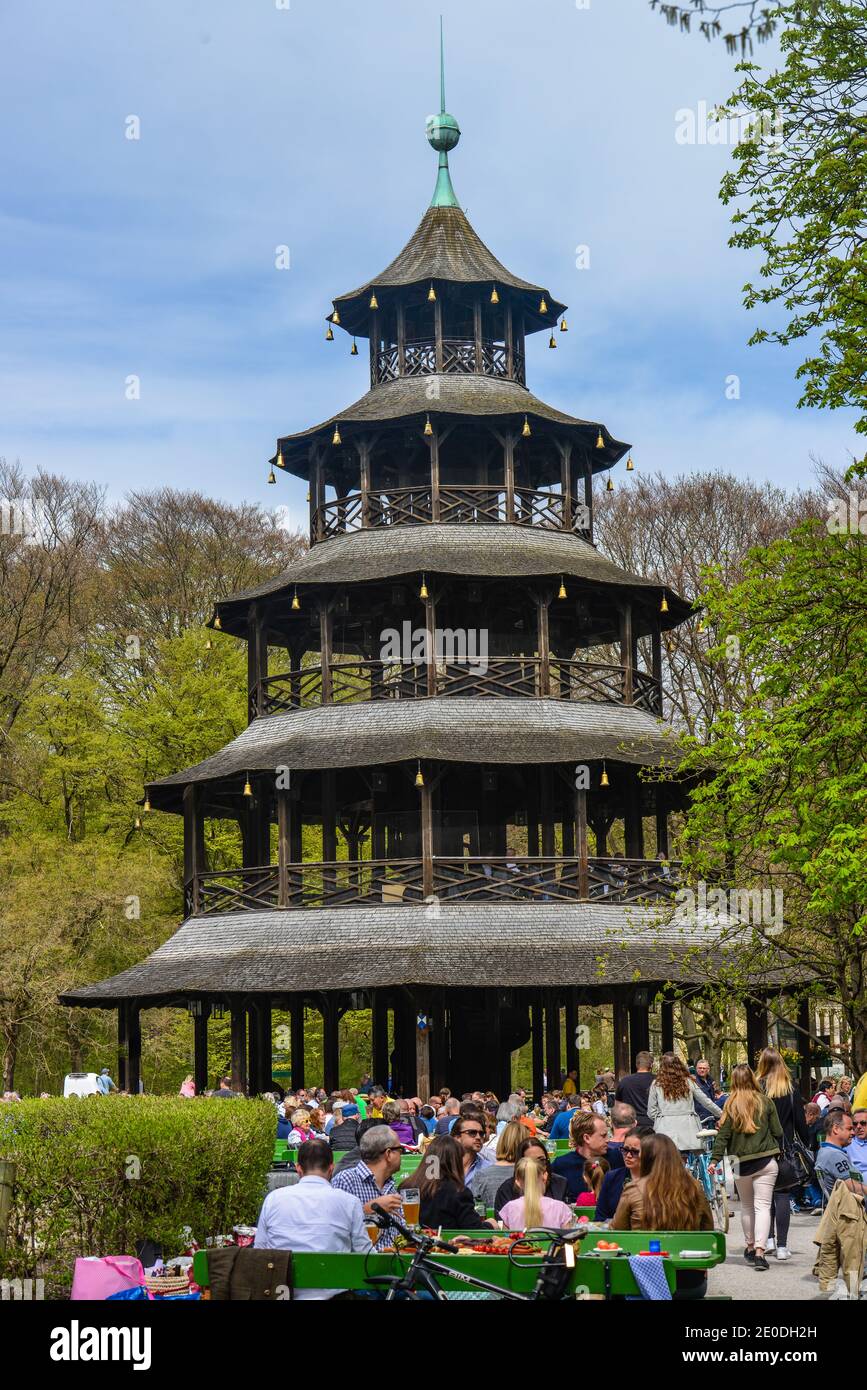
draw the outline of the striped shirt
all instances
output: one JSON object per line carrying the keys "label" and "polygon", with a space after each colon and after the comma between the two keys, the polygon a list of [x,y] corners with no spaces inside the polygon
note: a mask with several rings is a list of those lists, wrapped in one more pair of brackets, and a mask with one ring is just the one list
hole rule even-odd
{"label": "striped shirt", "polygon": [[[331,1184],[334,1189],[349,1193],[354,1196],[364,1205],[396,1192],[397,1188],[393,1180],[389,1177],[380,1189],[368,1165],[362,1160],[356,1166],[340,1171],[334,1175]],[[397,1231],[389,1222],[382,1232],[374,1247],[375,1250],[381,1250],[386,1246],[392,1244]]]}

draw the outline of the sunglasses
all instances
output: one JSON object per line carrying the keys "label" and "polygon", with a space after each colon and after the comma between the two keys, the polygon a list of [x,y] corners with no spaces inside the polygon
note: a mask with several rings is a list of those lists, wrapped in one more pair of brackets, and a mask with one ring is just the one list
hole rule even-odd
{"label": "sunglasses", "polygon": [[857,1119],[853,1121],[853,1125],[856,1126],[863,1125],[867,1125],[867,1119]]}
{"label": "sunglasses", "polygon": [[634,1147],[623,1145],[621,1152],[626,1155],[639,1156],[641,1151],[639,1147]]}
{"label": "sunglasses", "polygon": [[474,1138],[478,1137],[479,1138],[483,1137],[483,1131],[476,1129],[471,1130],[467,1129],[463,1129],[460,1133],[461,1136],[465,1135]]}

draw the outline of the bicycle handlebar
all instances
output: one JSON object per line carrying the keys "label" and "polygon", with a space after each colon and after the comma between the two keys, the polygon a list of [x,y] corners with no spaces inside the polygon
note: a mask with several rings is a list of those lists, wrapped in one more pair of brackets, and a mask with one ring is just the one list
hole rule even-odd
{"label": "bicycle handlebar", "polygon": [[425,1250],[436,1248],[453,1253],[459,1253],[459,1247],[436,1236],[418,1235],[409,1229],[399,1217],[387,1212],[378,1202],[372,1202],[370,1210],[387,1224],[391,1224],[414,1248]]}

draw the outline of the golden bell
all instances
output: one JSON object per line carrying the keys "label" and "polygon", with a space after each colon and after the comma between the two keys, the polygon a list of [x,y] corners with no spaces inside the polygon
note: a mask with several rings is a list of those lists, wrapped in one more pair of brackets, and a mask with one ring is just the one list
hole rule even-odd
{"label": "golden bell", "polygon": [[627,462],[626,467],[626,471],[634,471],[634,464],[630,452]]}
{"label": "golden bell", "polygon": [[543,294],[540,302],[539,309],[539,314],[546,314],[548,311],[548,306],[545,298]]}
{"label": "golden bell", "polygon": [[252,797],[253,793],[249,778],[246,779],[243,790],[243,795],[246,797]]}
{"label": "golden bell", "polygon": [[326,334],[326,341],[333,341],[334,337],[333,330],[330,323],[329,323]]}
{"label": "golden bell", "polygon": [[564,333],[568,331],[568,325],[565,316],[561,319],[560,326],[560,332]]}
{"label": "golden bell", "polygon": [[600,780],[600,787],[608,787],[610,784],[606,768],[603,763],[603,769],[602,774]]}
{"label": "golden bell", "polygon": [[698,633],[704,633],[706,630],[706,625],[703,619],[700,619],[698,625],[697,629]]}
{"label": "golden bell", "polygon": [[142,830],[142,822],[140,817],[136,816],[134,824],[134,828],[137,830]]}
{"label": "golden bell", "polygon": [[292,597],[291,607],[292,611],[299,611],[301,607],[300,602],[297,595],[297,588],[293,593],[293,599]]}
{"label": "golden bell", "polygon": [[369,308],[374,310],[379,308],[375,290],[371,295],[369,303]]}
{"label": "golden bell", "polygon": [[429,302],[434,302],[437,298],[433,283],[431,283],[427,298]]}
{"label": "golden bell", "polygon": [[423,432],[425,436],[429,437],[433,435],[433,431],[429,415],[427,415],[426,421]]}
{"label": "golden bell", "polygon": [[492,289],[490,300],[491,304],[495,304],[495,305],[499,303],[499,297],[497,289],[495,284]]}
{"label": "golden bell", "polygon": [[567,599],[567,592],[564,583],[562,575],[561,577],[560,584],[558,594],[558,599]]}
{"label": "golden bell", "polygon": [[213,625],[215,629],[221,629],[221,620],[219,614],[217,614],[214,619]]}
{"label": "golden bell", "polygon": [[341,436],[339,430],[339,426],[335,425],[334,433],[332,439],[332,445],[337,446],[341,444],[342,442]]}
{"label": "golden bell", "polygon": [[606,485],[606,491],[611,492],[614,490],[614,484],[609,474]]}
{"label": "golden bell", "polygon": [[423,574],[419,595],[420,599],[425,600],[429,599],[429,592],[426,583],[425,577]]}
{"label": "golden bell", "polygon": [[424,786],[424,780],[419,761],[418,768],[414,781],[416,787],[420,788]]}
{"label": "golden bell", "polygon": [[151,806],[148,795],[146,795],[143,805],[143,809],[145,813],[149,813],[151,810]]}
{"label": "golden bell", "polygon": [[276,484],[276,477],[272,467],[269,473],[267,480],[267,484]]}
{"label": "golden bell", "polygon": [[549,341],[549,349],[556,349],[557,345],[555,337],[553,331],[552,332]]}
{"label": "golden bell", "polygon": [[340,324],[340,318],[339,313],[336,307],[334,307],[332,315],[332,320],[333,324],[338,325]]}
{"label": "golden bell", "polygon": [[525,415],[523,427],[522,432],[522,436],[526,438],[531,436],[531,430],[527,416]]}
{"label": "golden bell", "polygon": [[358,355],[358,348],[355,339],[354,337],[350,351],[350,355]]}
{"label": "golden bell", "polygon": [[205,650],[212,650],[212,643],[210,638],[208,638],[205,643]]}
{"label": "golden bell", "polygon": [[659,611],[662,613],[666,613],[669,611],[669,607],[665,593],[663,593]]}
{"label": "golden bell", "polygon": [[306,502],[309,504],[311,501],[311,493],[309,489],[308,490],[306,496]]}
{"label": "golden bell", "polygon": [[599,428],[597,436],[596,446],[595,447],[600,449],[605,447],[604,442],[603,436],[600,428]]}
{"label": "golden bell", "polygon": [[276,465],[282,469],[285,467],[283,460],[282,453],[282,447],[278,445],[278,452],[276,460]]}

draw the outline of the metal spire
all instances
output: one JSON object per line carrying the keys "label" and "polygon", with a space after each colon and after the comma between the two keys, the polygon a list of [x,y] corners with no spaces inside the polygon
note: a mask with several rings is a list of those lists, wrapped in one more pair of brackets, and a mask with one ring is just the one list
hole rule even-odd
{"label": "metal spire", "polygon": [[432,147],[439,152],[439,165],[437,181],[431,203],[432,207],[459,206],[451,181],[448,163],[448,151],[455,148],[460,138],[460,129],[455,118],[446,112],[445,102],[444,45],[442,16],[440,16],[440,115],[428,117],[426,129],[427,138]]}

